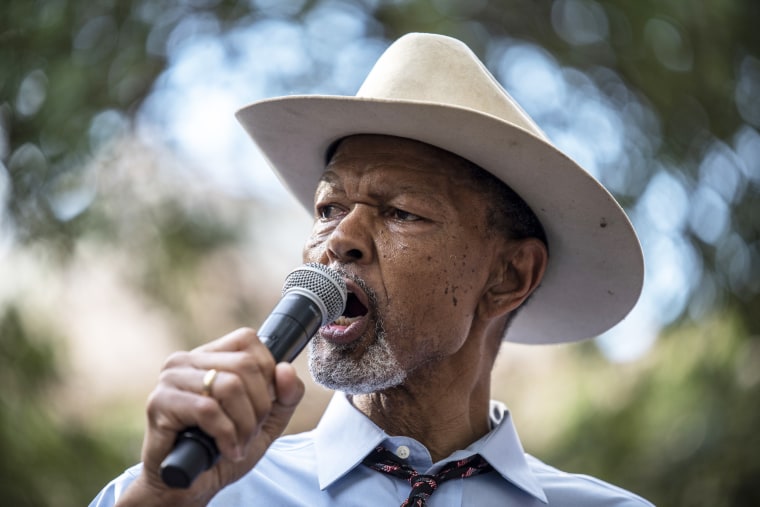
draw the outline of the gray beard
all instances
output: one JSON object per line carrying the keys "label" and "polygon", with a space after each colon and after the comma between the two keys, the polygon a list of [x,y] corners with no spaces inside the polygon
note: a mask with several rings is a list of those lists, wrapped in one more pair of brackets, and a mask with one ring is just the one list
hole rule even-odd
{"label": "gray beard", "polygon": [[315,382],[327,388],[344,392],[354,395],[373,393],[401,385],[406,378],[406,373],[400,365],[390,348],[381,322],[378,321],[375,332],[375,339],[360,357],[352,358],[350,353],[356,348],[356,344],[338,345],[327,342],[319,334],[309,343],[309,370]]}

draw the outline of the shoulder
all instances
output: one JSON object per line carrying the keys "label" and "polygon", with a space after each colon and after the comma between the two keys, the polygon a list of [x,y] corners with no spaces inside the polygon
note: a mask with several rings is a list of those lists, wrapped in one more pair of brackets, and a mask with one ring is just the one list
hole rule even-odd
{"label": "shoulder", "polygon": [[285,474],[296,472],[301,472],[309,474],[313,474],[316,468],[317,460],[312,432],[301,433],[282,436],[274,441],[262,458],[253,469],[265,475],[281,472]]}
{"label": "shoulder", "polygon": [[527,461],[532,471],[544,490],[550,505],[564,506],[603,507],[652,507],[653,504],[641,497],[631,492],[596,478],[587,475],[567,473],[550,466],[532,456],[526,454]]}
{"label": "shoulder", "polygon": [[246,475],[236,482],[227,486],[214,497],[208,506],[251,505],[269,505],[286,506],[309,505],[309,495],[320,491],[319,487],[316,456],[314,450],[313,440],[308,433],[281,437],[272,444],[259,462]]}
{"label": "shoulder", "polygon": [[297,481],[304,481],[313,482],[317,471],[317,459],[313,441],[309,432],[300,434],[283,436],[275,440],[258,463],[248,474],[248,479],[259,484],[263,482],[283,486],[297,485]]}
{"label": "shoulder", "polygon": [[284,435],[274,440],[265,454],[265,457],[270,458],[277,456],[295,456],[299,459],[307,459],[314,456],[314,449],[315,445],[314,436],[314,430],[300,433]]}

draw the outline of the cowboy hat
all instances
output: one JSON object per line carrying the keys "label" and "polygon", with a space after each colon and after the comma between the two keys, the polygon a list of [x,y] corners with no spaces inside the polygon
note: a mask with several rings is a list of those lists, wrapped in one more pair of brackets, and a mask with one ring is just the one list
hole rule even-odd
{"label": "cowboy hat", "polygon": [[543,282],[513,320],[505,334],[505,340],[523,343],[563,343],[594,337],[610,329],[627,315],[638,299],[643,283],[643,257],[638,238],[624,211],[606,189],[576,163],[553,146],[544,133],[501,86],[469,48],[460,41],[445,36],[413,33],[401,37],[384,52],[355,96],[287,96],[258,101],[239,110],[236,115],[286,187],[311,213],[315,189],[324,169],[328,150],[337,140],[355,134],[381,134],[413,139],[447,150],[473,162],[505,182],[525,200],[545,228],[551,254]]}

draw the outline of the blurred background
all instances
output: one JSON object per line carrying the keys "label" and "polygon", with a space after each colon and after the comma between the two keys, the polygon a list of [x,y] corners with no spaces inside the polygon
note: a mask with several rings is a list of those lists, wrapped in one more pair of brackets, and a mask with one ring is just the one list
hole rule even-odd
{"label": "blurred background", "polygon": [[[635,311],[613,331],[583,344],[549,347],[504,346],[495,372],[493,396],[509,404],[528,452],[566,471],[592,474],[632,490],[663,506],[760,506],[760,100],[760,3],[756,0],[554,0],[181,0],[6,0],[0,4],[0,488],[5,506],[85,506],[106,482],[139,459],[146,398],[168,353],[197,345],[243,325],[257,326],[275,303],[285,274],[300,263],[300,246],[310,227],[310,217],[283,191],[232,115],[239,106],[269,96],[300,93],[354,94],[374,61],[395,37],[414,30],[447,34],[465,41],[556,143],[614,192],[639,231],[647,263],[645,291]],[[310,428],[319,417],[331,393],[312,384],[288,432]]]}

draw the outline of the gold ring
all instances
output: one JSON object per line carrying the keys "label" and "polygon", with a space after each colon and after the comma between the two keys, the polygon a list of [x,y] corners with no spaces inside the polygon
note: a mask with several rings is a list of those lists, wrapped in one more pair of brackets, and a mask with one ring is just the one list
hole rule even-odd
{"label": "gold ring", "polygon": [[207,396],[211,396],[212,392],[213,384],[217,376],[218,372],[216,369],[210,369],[204,374],[202,386],[202,395]]}

